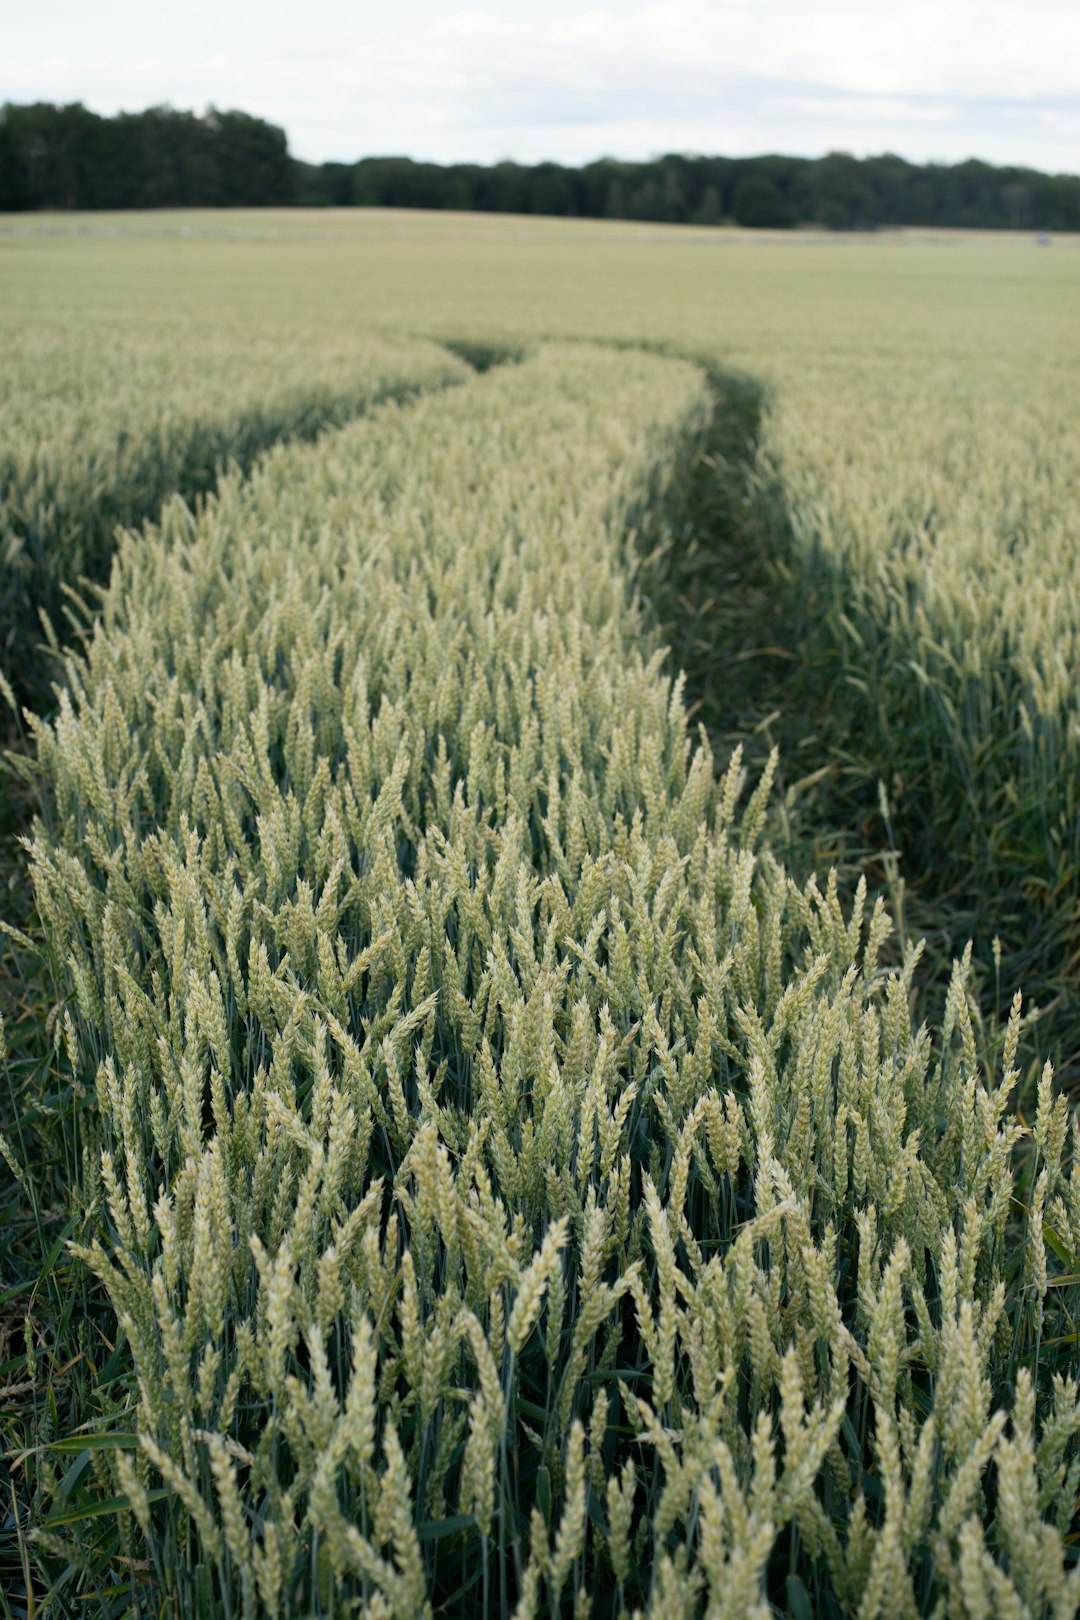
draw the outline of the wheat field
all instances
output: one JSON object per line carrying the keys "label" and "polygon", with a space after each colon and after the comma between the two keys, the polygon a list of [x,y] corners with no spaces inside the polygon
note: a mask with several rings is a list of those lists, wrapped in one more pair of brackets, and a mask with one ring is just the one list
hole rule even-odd
{"label": "wheat field", "polygon": [[6,1615],[365,1616],[1061,1617],[1080,1610],[1077,1503],[1080,1486],[1080,1133],[1068,1092],[1077,958],[1076,433],[1068,398],[1080,340],[1073,243],[914,235],[843,241],[567,222],[298,211],[0,221],[2,665],[10,731],[5,957],[0,1413],[10,1500],[0,1545]]}

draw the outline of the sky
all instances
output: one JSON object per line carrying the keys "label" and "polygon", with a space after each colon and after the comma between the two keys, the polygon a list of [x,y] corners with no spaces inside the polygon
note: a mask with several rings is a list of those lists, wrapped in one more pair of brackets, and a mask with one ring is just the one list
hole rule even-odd
{"label": "sky", "polygon": [[164,7],[145,0],[0,0],[0,101],[79,101],[102,114],[165,103],[184,109],[241,108],[285,127],[292,153],[311,162],[392,153],[441,162],[552,159],[574,165],[605,155],[637,160],[673,150],[742,155],[771,151],[815,156],[839,148],[861,156],[891,150],[915,161],[981,159],[1080,173],[1080,0],[826,0],[671,0],[580,5],[559,1],[459,4],[423,0],[179,0]]}

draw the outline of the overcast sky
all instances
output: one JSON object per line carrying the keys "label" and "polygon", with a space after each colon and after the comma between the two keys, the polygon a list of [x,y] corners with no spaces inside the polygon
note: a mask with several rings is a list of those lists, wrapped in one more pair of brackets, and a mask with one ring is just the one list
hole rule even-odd
{"label": "overcast sky", "polygon": [[588,6],[545,0],[538,5],[394,0],[181,0],[163,7],[145,0],[0,0],[0,101],[77,100],[104,114],[168,101],[177,108],[239,107],[285,126],[293,153],[310,161],[396,152],[438,161],[552,158],[574,164],[607,154],[636,159],[671,150],[739,154],[775,151],[816,155],[837,147],[862,155],[890,150],[915,160],[981,158],[1080,173],[1080,0],[829,0],[669,0]]}

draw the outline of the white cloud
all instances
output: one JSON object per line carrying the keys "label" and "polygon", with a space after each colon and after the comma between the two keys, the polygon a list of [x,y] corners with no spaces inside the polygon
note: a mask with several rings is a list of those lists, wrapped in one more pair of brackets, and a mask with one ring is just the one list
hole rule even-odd
{"label": "white cloud", "polygon": [[998,0],[902,0],[891,7],[841,0],[811,7],[796,0],[664,0],[585,6],[550,0],[530,13],[490,0],[471,6],[446,6],[427,0],[349,6],[342,0],[310,0],[301,12],[291,0],[192,0],[161,13],[126,0],[49,0],[6,21],[0,48],[0,98],[80,99],[104,112],[167,100],[179,106],[237,105],[285,124],[294,151],[313,159],[392,151],[445,160],[554,157],[575,163],[609,151],[632,158],[670,149],[820,152],[838,144],[860,152],[891,147],[913,157],[979,155],[1080,171],[1080,96],[1074,70],[1080,58],[1080,7],[1057,0],[1031,0],[1023,7]]}

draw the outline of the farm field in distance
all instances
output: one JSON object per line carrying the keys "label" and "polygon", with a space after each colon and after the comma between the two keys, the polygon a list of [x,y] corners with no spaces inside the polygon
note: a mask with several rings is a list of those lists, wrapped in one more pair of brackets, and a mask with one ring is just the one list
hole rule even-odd
{"label": "farm field in distance", "polygon": [[1055,1616],[1080,1607],[1080,1138],[1080,427],[1080,239],[914,232],[839,237],[416,212],[244,211],[0,217],[0,649],[5,733],[0,970],[4,1232],[0,1244],[0,1432],[8,1478],[0,1529],[6,1615],[256,1615]]}

